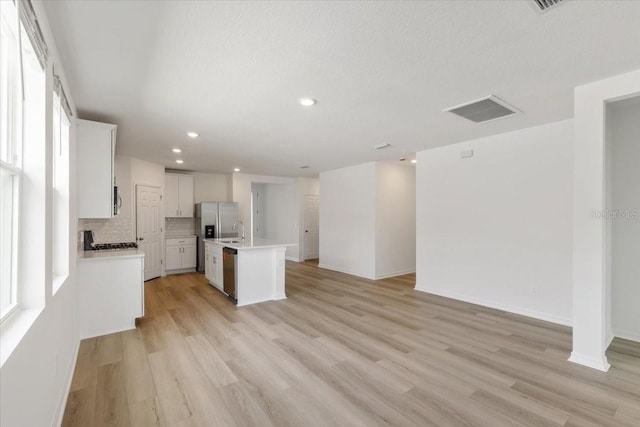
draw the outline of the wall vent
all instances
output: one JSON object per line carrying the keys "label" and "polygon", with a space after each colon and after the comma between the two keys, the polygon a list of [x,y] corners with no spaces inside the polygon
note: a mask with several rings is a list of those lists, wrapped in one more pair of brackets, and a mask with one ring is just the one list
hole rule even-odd
{"label": "wall vent", "polygon": [[521,112],[514,107],[494,96],[491,95],[486,97],[466,103],[445,109],[443,111],[452,113],[476,123],[483,123],[515,115]]}
{"label": "wall vent", "polygon": [[563,2],[563,0],[529,0],[529,1],[537,12],[542,13],[556,6],[557,6]]}

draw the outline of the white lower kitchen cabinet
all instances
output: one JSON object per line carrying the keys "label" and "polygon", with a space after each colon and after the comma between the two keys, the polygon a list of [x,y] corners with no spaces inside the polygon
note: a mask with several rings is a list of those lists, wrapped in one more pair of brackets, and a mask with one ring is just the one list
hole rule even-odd
{"label": "white lower kitchen cabinet", "polygon": [[196,266],[196,236],[187,236],[189,237],[173,238],[166,238],[166,244],[165,269],[167,274],[173,274],[194,271]]}
{"label": "white lower kitchen cabinet", "polygon": [[209,283],[221,290],[223,290],[223,260],[222,247],[209,242],[205,241],[205,277],[208,279]]}
{"label": "white lower kitchen cabinet", "polygon": [[136,319],[144,316],[144,254],[136,249],[129,251],[107,251],[82,253],[79,257],[77,265],[78,313],[79,334],[81,339],[89,338],[128,330],[136,328]]}

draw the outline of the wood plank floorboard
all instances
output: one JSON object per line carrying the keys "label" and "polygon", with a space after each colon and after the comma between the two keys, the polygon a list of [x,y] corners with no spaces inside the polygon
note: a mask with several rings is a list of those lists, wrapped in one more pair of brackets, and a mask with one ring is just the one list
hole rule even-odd
{"label": "wood plank floorboard", "polygon": [[567,362],[571,349],[571,328],[429,294],[414,291],[415,274],[374,281],[318,268],[316,262],[286,263],[286,299],[238,308],[196,272],[147,281],[145,289],[146,315],[136,330],[82,340],[63,420],[63,426],[347,426],[640,426],[640,343],[615,339],[608,352],[611,370],[606,374]]}

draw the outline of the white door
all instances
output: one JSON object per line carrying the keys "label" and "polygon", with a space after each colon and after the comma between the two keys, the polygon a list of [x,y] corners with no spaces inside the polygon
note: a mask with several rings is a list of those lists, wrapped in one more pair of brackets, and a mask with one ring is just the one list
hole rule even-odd
{"label": "white door", "polygon": [[319,256],[319,196],[315,195],[304,195],[304,225],[305,229],[304,242],[304,259],[317,259]]}
{"label": "white door", "polygon": [[140,249],[145,253],[144,264],[144,281],[161,276],[161,235],[162,231],[161,224],[161,188],[138,185],[136,187],[136,240]]}

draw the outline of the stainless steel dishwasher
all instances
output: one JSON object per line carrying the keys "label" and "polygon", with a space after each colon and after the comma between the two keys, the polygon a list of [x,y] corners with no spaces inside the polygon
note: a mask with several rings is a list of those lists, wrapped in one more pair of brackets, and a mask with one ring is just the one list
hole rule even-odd
{"label": "stainless steel dishwasher", "polygon": [[224,292],[232,299],[237,302],[236,291],[237,293],[237,250],[232,248],[224,247],[223,250],[223,284]]}

